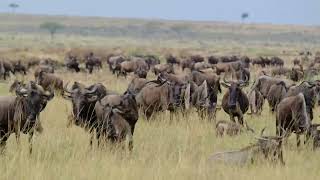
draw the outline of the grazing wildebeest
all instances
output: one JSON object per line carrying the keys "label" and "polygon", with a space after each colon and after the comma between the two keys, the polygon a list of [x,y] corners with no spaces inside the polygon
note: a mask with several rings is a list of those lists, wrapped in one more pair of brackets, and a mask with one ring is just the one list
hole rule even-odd
{"label": "grazing wildebeest", "polygon": [[309,119],[306,107],[306,103],[304,95],[301,92],[297,95],[284,98],[284,99],[278,104],[276,116],[276,132],[278,136],[284,137],[288,137],[292,132],[297,134],[297,146],[301,145],[300,144],[300,134],[304,133],[305,132],[309,129],[311,122],[310,117]]}
{"label": "grazing wildebeest", "polygon": [[97,130],[97,137],[99,141],[101,136],[103,136],[110,140],[114,142],[117,141],[122,141],[126,138],[128,141],[130,151],[132,148],[132,138],[134,131],[136,122],[138,121],[138,109],[136,101],[134,95],[130,94],[131,93],[127,93],[123,95],[108,95],[106,96],[95,104],[95,110],[97,118],[98,125]]}
{"label": "grazing wildebeest", "polygon": [[[261,157],[262,157],[273,162],[281,161],[280,162],[283,166],[285,163],[283,159],[283,154],[282,150],[281,137],[269,136],[264,136],[262,134],[261,137],[257,137],[257,142],[252,145],[246,147],[239,150],[229,151],[216,153],[212,155],[209,159],[210,161],[215,163],[216,164],[220,162],[231,165],[237,165],[242,166],[246,165],[246,163],[250,162],[252,163]],[[263,132],[263,129],[262,131],[261,135]]]}
{"label": "grazing wildebeest", "polygon": [[260,115],[263,109],[264,99],[263,95],[256,89],[252,89],[248,95],[249,100],[249,104],[251,112],[251,114],[256,114]]}
{"label": "grazing wildebeest", "polygon": [[79,63],[76,56],[68,55],[70,56],[67,56],[65,60],[65,64],[68,70],[71,70],[76,72],[80,72]]}
{"label": "grazing wildebeest", "polygon": [[99,83],[91,85],[92,86],[86,87],[84,85],[78,82],[74,82],[74,83],[71,88],[72,89],[67,89],[67,84],[65,85],[64,90],[64,98],[71,101],[72,103],[72,113],[73,113],[69,120],[68,125],[69,127],[73,123],[78,126],[84,127],[87,130],[92,131],[96,124],[96,115],[94,111],[95,103],[101,99],[106,95],[109,93],[103,85]]}
{"label": "grazing wildebeest", "polygon": [[277,108],[278,105],[284,97],[285,97],[288,90],[288,88],[286,86],[285,82],[281,81],[271,86],[267,96],[267,100],[271,111],[274,112]]}
{"label": "grazing wildebeest", "polygon": [[224,81],[222,85],[229,89],[228,90],[224,95],[222,101],[222,107],[227,114],[229,114],[230,118],[234,123],[235,121],[235,117],[237,117],[240,124],[243,125],[244,121],[243,116],[247,111],[249,107],[249,101],[247,96],[242,90],[242,88],[249,85],[248,81],[229,82],[224,79]]}
{"label": "grazing wildebeest", "polygon": [[18,142],[19,142],[20,132],[21,131],[26,134],[29,134],[29,141],[30,145],[29,150],[31,154],[32,150],[32,138],[35,130],[40,130],[41,126],[38,118],[40,113],[46,106],[47,102],[53,98],[53,94],[48,92],[44,91],[42,87],[31,81],[25,86],[21,86],[16,89],[16,96],[4,96],[0,97],[0,111],[2,112],[0,115],[0,144],[2,151],[11,133],[15,133]]}
{"label": "grazing wildebeest", "polygon": [[36,82],[40,85],[46,90],[49,90],[53,89],[60,92],[61,95],[63,95],[63,81],[62,79],[58,77],[53,74],[44,72],[45,71],[41,71],[36,79]]}
{"label": "grazing wildebeest", "polygon": [[[235,136],[240,134],[244,132],[246,132],[245,131],[242,126],[234,122],[222,120],[216,123],[216,136],[219,137],[223,137],[225,134],[229,136]],[[247,130],[254,133],[254,130],[250,128],[247,129]]]}
{"label": "grazing wildebeest", "polygon": [[84,59],[86,60],[85,62],[85,66],[87,70],[88,70],[90,74],[92,74],[94,66],[95,67],[96,67],[100,69],[102,68],[102,63],[100,59],[94,56],[93,52],[90,52],[88,56]]}

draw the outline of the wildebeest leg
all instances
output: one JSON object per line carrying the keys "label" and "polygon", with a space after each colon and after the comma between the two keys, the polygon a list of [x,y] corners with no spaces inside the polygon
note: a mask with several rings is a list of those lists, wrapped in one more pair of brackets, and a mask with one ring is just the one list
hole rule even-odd
{"label": "wildebeest leg", "polygon": [[33,139],[34,132],[34,129],[32,129],[31,131],[30,129],[28,141],[29,143],[29,152],[31,155],[32,151]]}
{"label": "wildebeest leg", "polygon": [[0,154],[3,154],[5,151],[6,142],[8,138],[8,134],[5,134],[4,131],[0,130],[1,131],[0,134]]}
{"label": "wildebeest leg", "polygon": [[20,145],[20,127],[21,129],[20,124],[20,120],[19,122],[18,120],[14,122],[14,130],[17,144]]}
{"label": "wildebeest leg", "polygon": [[234,122],[236,122],[234,117],[231,113],[229,116],[230,116],[230,120]]}
{"label": "wildebeest leg", "polygon": [[298,134],[296,134],[297,146],[298,147],[300,147],[301,142],[300,137],[300,135]]}

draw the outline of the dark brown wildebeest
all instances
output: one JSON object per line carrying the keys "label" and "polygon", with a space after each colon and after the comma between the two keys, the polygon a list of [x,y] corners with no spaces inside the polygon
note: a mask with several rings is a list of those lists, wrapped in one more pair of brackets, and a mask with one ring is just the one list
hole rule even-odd
{"label": "dark brown wildebeest", "polygon": [[289,77],[291,70],[289,68],[283,67],[273,67],[275,68],[271,69],[271,75],[274,76],[284,76]]}
{"label": "dark brown wildebeest", "polygon": [[213,64],[217,64],[219,62],[219,58],[214,56],[209,56],[208,59],[208,63]]}
{"label": "dark brown wildebeest", "polygon": [[101,136],[105,137],[113,142],[120,142],[127,138],[129,145],[129,150],[131,150],[133,146],[132,144],[133,139],[132,138],[134,131],[136,122],[138,121],[138,109],[136,101],[134,95],[130,94],[131,93],[127,93],[123,95],[108,95],[106,96],[95,104],[95,110],[97,118],[98,125],[97,130],[97,139],[100,141]]}
{"label": "dark brown wildebeest", "polygon": [[160,60],[157,56],[153,55],[147,55],[143,56],[143,57],[145,61],[148,65],[150,67],[152,67],[158,64],[160,64]]}
{"label": "dark brown wildebeest", "polygon": [[173,65],[169,64],[158,64],[154,66],[152,70],[153,70],[154,74],[157,75],[160,73],[166,72],[167,73],[173,73],[174,75],[174,69]]}
{"label": "dark brown wildebeest", "polygon": [[298,95],[287,97],[282,100],[278,105],[276,116],[276,132],[278,136],[288,137],[292,132],[297,134],[297,146],[301,145],[300,144],[300,134],[304,133],[305,132],[309,129],[311,122],[311,120],[308,116],[306,103],[304,95],[300,92]]}
{"label": "dark brown wildebeest", "polygon": [[242,90],[242,88],[249,85],[248,81],[229,82],[224,79],[224,81],[222,85],[229,89],[228,90],[224,95],[222,101],[222,107],[227,114],[229,114],[231,121],[236,122],[235,117],[239,118],[238,119],[238,123],[242,125],[244,125],[244,121],[243,116],[247,111],[249,107],[249,101],[247,96]]}
{"label": "dark brown wildebeest", "polygon": [[[265,136],[261,135],[261,137],[257,137],[257,142],[252,145],[246,147],[239,150],[222,152],[216,153],[211,156],[210,156],[209,160],[215,163],[216,164],[220,162],[231,165],[236,165],[243,166],[250,162],[252,163],[260,157],[262,157],[273,162],[281,161],[280,162],[283,166],[285,163],[283,159],[283,154],[282,150],[281,137],[267,136]],[[263,134],[263,129],[262,132]]]}
{"label": "dark brown wildebeest", "polygon": [[204,69],[212,68],[213,67],[212,64],[211,64],[204,62],[197,62],[199,63],[194,63],[191,69],[193,71],[200,71]]}
{"label": "dark brown wildebeest", "polygon": [[[216,124],[216,135],[217,137],[221,137],[225,135],[225,134],[229,136],[235,136],[240,134],[246,131],[246,130],[243,129],[243,126],[234,122],[222,120],[223,121],[218,121]],[[253,133],[254,133],[254,130],[250,128],[247,129],[247,130]]]}
{"label": "dark brown wildebeest", "polygon": [[283,66],[284,64],[284,60],[278,57],[272,57],[270,61],[271,61],[270,64],[274,66]]}
{"label": "dark brown wildebeest", "polygon": [[298,65],[294,65],[294,67],[292,67],[290,74],[290,79],[296,82],[302,80],[304,76],[304,73],[303,66],[299,64]]}
{"label": "dark brown wildebeest", "polygon": [[286,86],[285,82],[281,81],[271,86],[267,96],[267,100],[271,111],[274,112],[277,108],[278,105],[284,97],[285,97],[288,90],[288,88]]}
{"label": "dark brown wildebeest", "polygon": [[27,69],[25,65],[21,63],[21,60],[19,60],[16,62],[11,63],[13,64],[13,69],[15,73],[20,73],[24,75],[26,75]]}
{"label": "dark brown wildebeest", "polygon": [[204,57],[203,57],[200,55],[191,55],[190,58],[192,62],[196,63],[200,62],[204,62]]}
{"label": "dark brown wildebeest", "polygon": [[86,56],[85,61],[86,59],[85,64],[85,66],[87,70],[88,70],[90,74],[93,72],[93,68],[96,67],[100,69],[102,69],[102,63],[100,59],[94,56],[93,52],[90,52],[88,56]]}
{"label": "dark brown wildebeest", "polygon": [[2,112],[0,115],[0,144],[2,151],[11,133],[15,133],[18,142],[19,144],[20,132],[21,131],[26,134],[29,134],[29,141],[30,145],[29,150],[31,154],[32,150],[32,138],[35,130],[41,129],[41,125],[39,121],[38,117],[40,113],[46,106],[47,102],[53,98],[53,94],[45,91],[43,89],[41,86],[36,85],[36,83],[31,81],[26,86],[22,86],[16,89],[17,96],[4,96],[0,97],[0,111]]}
{"label": "dark brown wildebeest", "polygon": [[110,93],[106,89],[103,85],[99,83],[91,85],[92,86],[87,87],[84,85],[78,82],[74,82],[74,83],[71,88],[72,89],[67,89],[67,84],[65,85],[64,92],[64,98],[71,101],[72,103],[72,114],[69,119],[69,121],[67,125],[68,126],[72,125],[73,123],[78,126],[84,127],[86,130],[90,130],[90,133],[96,126],[96,116],[94,111],[95,103],[101,99],[106,95]]}
{"label": "dark brown wildebeest", "polygon": [[65,59],[65,64],[68,70],[74,71],[76,72],[80,72],[79,63],[76,56],[68,55]]}
{"label": "dark brown wildebeest", "polygon": [[46,90],[50,90],[53,89],[59,92],[62,96],[64,91],[63,88],[63,81],[62,79],[58,77],[53,74],[44,72],[45,71],[41,71],[36,79],[36,82],[40,85]]}
{"label": "dark brown wildebeest", "polygon": [[173,65],[174,64],[178,64],[179,66],[180,62],[177,58],[170,54],[166,56],[166,60],[167,64]]}
{"label": "dark brown wildebeest", "polygon": [[256,114],[260,115],[263,109],[264,99],[263,95],[257,90],[256,89],[252,89],[249,93],[248,95],[249,101],[249,105],[251,113],[252,114]]}
{"label": "dark brown wildebeest", "polygon": [[134,71],[134,75],[135,75],[140,78],[146,78],[148,73],[148,70],[145,69],[141,67],[137,67],[139,68]]}

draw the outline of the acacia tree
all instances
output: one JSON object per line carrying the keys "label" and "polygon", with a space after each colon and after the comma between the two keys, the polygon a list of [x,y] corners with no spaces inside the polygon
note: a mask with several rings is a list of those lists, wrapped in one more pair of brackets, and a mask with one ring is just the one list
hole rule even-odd
{"label": "acacia tree", "polygon": [[245,20],[246,19],[249,17],[249,13],[245,12],[241,14],[241,18],[244,23]]}
{"label": "acacia tree", "polygon": [[62,29],[65,27],[61,24],[56,22],[45,22],[41,24],[40,27],[41,29],[45,29],[46,30],[50,33],[51,39],[52,41],[54,37],[54,36],[58,30]]}
{"label": "acacia tree", "polygon": [[15,3],[11,3],[7,6],[12,9],[12,13],[15,13],[15,9],[19,8],[19,4]]}

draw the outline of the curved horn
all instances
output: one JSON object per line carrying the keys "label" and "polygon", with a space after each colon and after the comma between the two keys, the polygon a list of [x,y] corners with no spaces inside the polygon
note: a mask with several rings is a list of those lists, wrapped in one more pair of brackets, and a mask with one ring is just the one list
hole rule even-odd
{"label": "curved horn", "polygon": [[97,84],[96,86],[95,84],[91,90],[86,89],[86,94],[94,94],[97,90],[98,89]]}
{"label": "curved horn", "polygon": [[74,90],[68,90],[68,87],[67,89],[69,82],[67,82],[63,89],[64,91],[70,94],[74,93]]}

